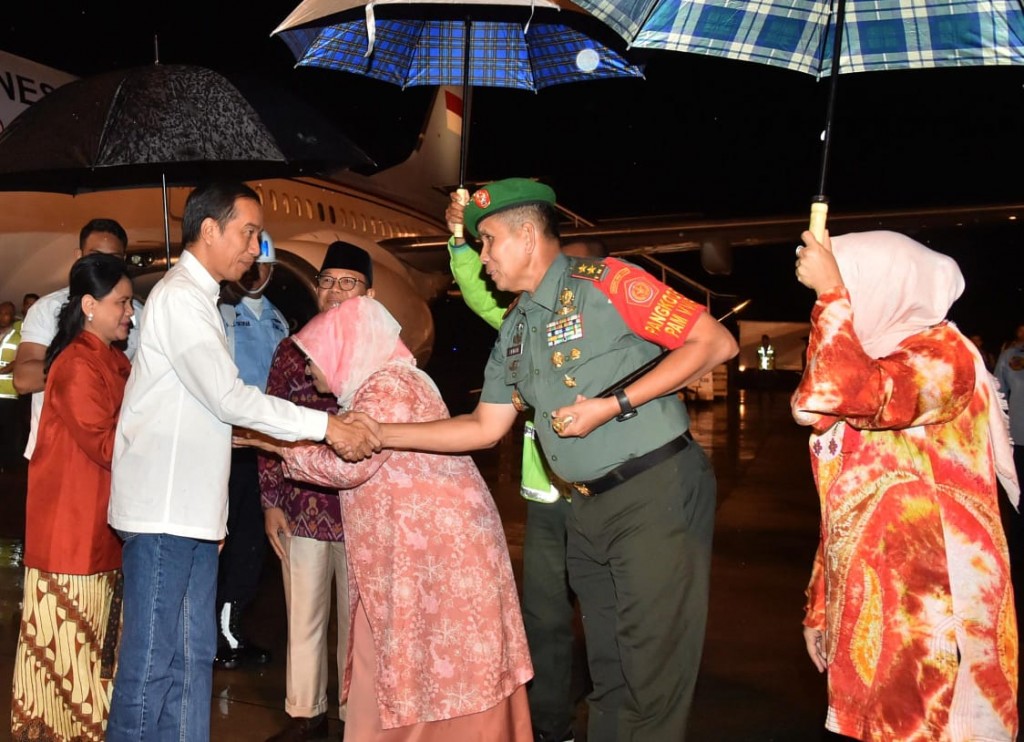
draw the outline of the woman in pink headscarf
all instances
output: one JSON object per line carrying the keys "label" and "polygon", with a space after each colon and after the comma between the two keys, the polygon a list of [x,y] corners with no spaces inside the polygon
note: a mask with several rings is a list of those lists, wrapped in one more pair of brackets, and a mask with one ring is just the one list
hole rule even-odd
{"label": "woman in pink headscarf", "polygon": [[808,592],[804,632],[809,654],[820,672],[828,671],[829,703],[826,728],[860,740],[1012,741],[1017,733],[1017,633],[1006,541],[1001,526],[997,496],[997,476],[1015,502],[1020,492],[1013,471],[1005,418],[991,380],[975,347],[944,317],[965,286],[956,262],[892,231],[850,234],[820,243],[807,231],[797,259],[797,279],[816,291],[806,370],[791,402],[795,421],[811,427],[811,461],[821,501],[821,540]]}
{"label": "woman in pink headscarf", "polygon": [[[328,446],[260,446],[281,454],[287,477],[340,488],[349,570],[352,638],[345,678],[347,689],[346,742],[431,742],[435,741],[527,742],[533,739],[524,685],[533,675],[501,519],[486,485],[471,458],[387,450],[355,464],[343,461]],[[312,319],[293,339],[309,360],[308,370],[320,392],[336,394],[341,409],[362,411],[381,422],[414,422],[448,417],[448,412],[431,378],[416,368],[413,356],[399,338],[400,326],[379,302],[360,296]]]}

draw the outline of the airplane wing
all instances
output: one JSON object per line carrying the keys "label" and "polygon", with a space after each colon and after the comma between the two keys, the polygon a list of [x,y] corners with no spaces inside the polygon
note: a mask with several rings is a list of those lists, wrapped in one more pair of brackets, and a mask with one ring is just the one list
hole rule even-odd
{"label": "airplane wing", "polygon": [[[671,252],[700,251],[704,269],[713,274],[728,274],[731,269],[733,248],[800,242],[800,235],[807,227],[807,214],[721,219],[706,219],[689,215],[625,218],[589,222],[570,212],[564,212],[567,217],[561,228],[562,242],[587,239],[603,241],[610,254],[618,256],[652,256]],[[921,230],[1008,222],[1024,218],[1024,202],[957,207],[842,213],[830,213],[828,227],[835,234],[882,229],[897,231],[913,236]],[[438,234],[385,240],[380,244],[407,262],[424,270],[446,270],[448,257],[445,248],[449,235]]]}

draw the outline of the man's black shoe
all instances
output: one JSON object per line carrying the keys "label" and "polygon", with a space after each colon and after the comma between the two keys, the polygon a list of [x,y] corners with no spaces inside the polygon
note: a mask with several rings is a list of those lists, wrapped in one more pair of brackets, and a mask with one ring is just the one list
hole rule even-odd
{"label": "man's black shoe", "polygon": [[271,658],[269,650],[244,641],[233,648],[225,642],[218,642],[218,650],[214,660],[214,667],[224,670],[234,670],[243,665],[267,664]]}
{"label": "man's black shoe", "polygon": [[307,740],[319,740],[326,739],[328,735],[328,722],[326,712],[311,718],[294,717],[276,734],[266,740],[266,742],[303,742]]}
{"label": "man's black shoe", "polygon": [[214,667],[225,670],[234,670],[245,664],[267,664],[270,660],[270,651],[244,639],[239,627],[239,612],[236,604],[228,602],[222,605],[218,613],[218,636],[217,651],[214,661]]}
{"label": "man's black shoe", "polygon": [[544,731],[534,730],[534,742],[574,742],[575,736],[572,727],[562,735],[552,734]]}

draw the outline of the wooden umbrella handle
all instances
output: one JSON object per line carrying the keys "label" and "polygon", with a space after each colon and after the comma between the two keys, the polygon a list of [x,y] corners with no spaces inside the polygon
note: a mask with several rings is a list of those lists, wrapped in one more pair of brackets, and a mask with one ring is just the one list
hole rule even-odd
{"label": "wooden umbrella handle", "polygon": [[828,203],[825,201],[813,201],[811,207],[809,225],[808,229],[819,242],[823,242],[827,218],[828,210]]}
{"label": "wooden umbrella handle", "polygon": [[[461,187],[456,190],[458,202],[464,205],[468,204],[469,200],[469,193],[467,189]],[[463,223],[455,224],[453,234],[456,240],[456,244],[461,244],[464,236]]]}

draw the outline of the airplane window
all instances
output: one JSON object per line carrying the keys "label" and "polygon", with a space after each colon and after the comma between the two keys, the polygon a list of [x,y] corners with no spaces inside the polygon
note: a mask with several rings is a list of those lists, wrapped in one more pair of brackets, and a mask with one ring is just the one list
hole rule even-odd
{"label": "airplane window", "polygon": [[286,193],[282,193],[282,197],[283,209],[285,214],[291,214],[290,203],[289,198]]}
{"label": "airplane window", "polygon": [[302,214],[302,206],[300,198],[296,196],[294,197],[295,215],[300,218]]}
{"label": "airplane window", "polygon": [[254,189],[258,196],[261,205],[265,205],[265,200],[263,192],[262,186],[256,186]]}
{"label": "airplane window", "polygon": [[331,225],[336,223],[336,215],[335,210],[333,206],[328,207],[330,221]]}
{"label": "airplane window", "polygon": [[357,228],[357,224],[356,215],[354,212],[349,212],[349,218],[350,228],[354,230]]}
{"label": "airplane window", "polygon": [[325,222],[325,212],[324,207],[322,203],[318,202],[317,205],[318,215],[321,222]]}
{"label": "airplane window", "polygon": [[278,201],[276,191],[272,190],[270,192],[272,210],[276,212],[278,209]]}
{"label": "airplane window", "polygon": [[311,220],[313,219],[313,209],[311,201],[308,199],[306,199],[306,210],[307,218]]}
{"label": "airplane window", "polygon": [[375,237],[377,233],[377,220],[372,218],[370,220],[370,229],[372,233]]}
{"label": "airplane window", "polygon": [[360,214],[361,231],[366,232],[367,230],[367,222],[365,214]]}

